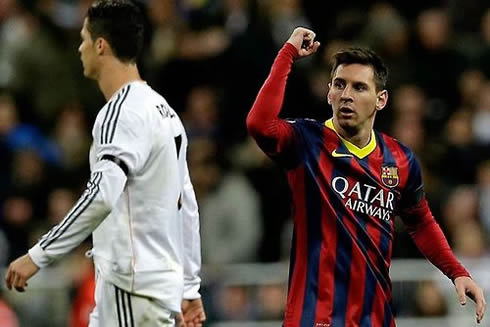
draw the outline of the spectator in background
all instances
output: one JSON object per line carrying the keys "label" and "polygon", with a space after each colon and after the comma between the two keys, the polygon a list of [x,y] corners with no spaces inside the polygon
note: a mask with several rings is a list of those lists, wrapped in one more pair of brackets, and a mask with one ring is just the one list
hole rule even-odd
{"label": "spectator in background", "polygon": [[58,165],[60,160],[60,152],[58,147],[50,140],[43,135],[37,126],[30,124],[21,123],[19,120],[19,112],[13,98],[9,94],[0,95],[0,136],[10,151],[14,152],[27,149],[34,149],[41,157],[41,159],[47,163],[54,165]]}
{"label": "spectator in background", "polygon": [[56,181],[53,177],[53,170],[41,158],[37,151],[28,149],[15,152],[12,161],[12,168],[8,185],[9,191],[20,194],[31,202],[33,207],[35,217],[38,218],[44,216],[46,205],[46,197],[49,190]]}
{"label": "spectator in background", "polygon": [[481,42],[479,43],[480,47],[480,52],[476,60],[476,64],[478,69],[485,75],[487,79],[490,79],[490,7],[483,13],[481,21],[480,30]]}
{"label": "spectator in background", "polygon": [[259,260],[262,262],[274,262],[282,260],[287,260],[290,244],[290,232],[287,228],[287,224],[291,221],[291,214],[290,209],[282,204],[290,201],[290,192],[283,172],[277,170],[272,160],[263,153],[251,137],[233,150],[231,157],[234,167],[244,172],[248,179],[260,198],[262,234],[259,247]]}
{"label": "spectator in background", "polygon": [[260,285],[257,290],[258,314],[263,320],[277,320],[281,319],[284,315],[284,309],[286,305],[285,301],[287,297],[287,289],[286,285],[282,284],[268,284],[266,285]]}
{"label": "spectator in background", "polygon": [[443,294],[436,283],[432,281],[423,281],[417,285],[416,290],[414,295],[415,303],[415,307],[416,315],[422,317],[441,317],[446,315],[448,311],[448,307],[445,298]]}
{"label": "spectator in background", "polygon": [[80,67],[78,55],[75,50],[78,38],[72,38],[75,33],[71,34],[66,31],[53,19],[54,15],[53,10],[56,9],[55,2],[45,1],[23,1],[28,8],[27,15],[29,15],[30,26],[32,30],[28,37],[18,49],[12,64],[14,77],[7,86],[13,91],[19,101],[20,106],[31,110],[31,114],[43,128],[48,127],[54,121],[60,107],[74,99],[80,98]]}
{"label": "spectator in background", "polygon": [[262,232],[262,228],[260,216],[260,204],[258,196],[244,175],[235,170],[225,170],[218,158],[219,153],[214,142],[209,139],[197,139],[190,144],[189,155],[189,167],[192,172],[193,181],[200,207],[203,262],[209,264],[225,264],[251,262],[258,261],[258,245]]}
{"label": "spectator in background", "polygon": [[446,201],[443,206],[442,213],[442,223],[447,229],[449,238],[453,239],[461,225],[478,221],[478,197],[475,188],[471,185],[461,185],[452,189],[452,190],[447,197]]}
{"label": "spectator in background", "polygon": [[15,78],[13,66],[15,59],[15,57],[20,48],[24,46],[25,42],[29,39],[31,31],[31,24],[29,17],[26,13],[19,0],[4,0],[0,2],[0,44],[2,45],[0,48],[0,88],[6,88],[12,81]]}
{"label": "spectator in background", "polygon": [[485,247],[485,238],[483,234],[483,229],[478,220],[471,220],[458,224],[458,227],[454,229],[454,235],[453,239],[454,249],[455,253],[459,256],[466,259],[481,259],[486,252]]}
{"label": "spectator in background", "polygon": [[177,54],[178,37],[179,33],[183,27],[183,21],[176,7],[176,1],[172,0],[149,0],[147,8],[147,12],[153,32],[150,42],[150,55],[146,59],[151,67],[166,65],[165,64],[169,61]]}
{"label": "spectator in background", "polygon": [[60,150],[60,161],[65,171],[67,176],[74,175],[77,177],[88,172],[86,155],[89,150],[91,142],[91,132],[88,128],[87,115],[80,103],[76,103],[67,104],[62,108],[55,125],[53,135],[54,141]]}
{"label": "spectator in background", "polygon": [[183,122],[186,127],[190,141],[197,138],[210,139],[218,142],[220,134],[219,107],[218,103],[219,101],[217,90],[210,86],[195,86],[190,92],[187,99],[188,99],[183,116]]}
{"label": "spectator in background", "polygon": [[490,160],[487,160],[480,163],[477,168],[477,182],[479,201],[479,213],[481,221],[487,236],[487,249],[490,244],[490,237],[487,235],[490,235]]}
{"label": "spectator in background", "polygon": [[216,315],[219,320],[244,321],[256,318],[257,316],[255,310],[254,303],[252,303],[250,295],[251,291],[247,286],[239,285],[223,285],[215,294]]}
{"label": "spectator in background", "polygon": [[[433,122],[431,128],[437,129],[442,127],[443,123],[451,113],[453,108],[450,104],[458,102],[457,93],[457,84],[458,78],[467,63],[466,58],[452,48],[450,42],[451,29],[447,11],[443,8],[436,8],[422,11],[417,18],[416,29],[416,40],[413,51],[417,69],[413,70],[415,74],[415,82],[426,93],[429,100],[427,109],[427,113]],[[438,72],[436,73],[428,73],[426,72]]]}
{"label": "spectator in background", "polygon": [[6,266],[8,258],[9,258],[9,246],[10,248],[9,242],[2,227],[0,227],[0,267],[2,267]]}
{"label": "spectator in background", "polygon": [[422,150],[425,144],[424,116],[424,112],[426,107],[426,100],[423,91],[414,85],[406,84],[401,86],[394,91],[392,110],[393,119],[391,123],[391,127],[393,135],[404,144],[405,144],[419,156],[423,154]]}
{"label": "spectator in background", "polygon": [[488,149],[490,149],[490,81],[486,81],[481,87],[480,92],[477,96],[478,101],[476,105],[472,123],[473,127],[473,132],[475,140],[479,145],[483,145],[488,146]]}
{"label": "spectator in background", "polygon": [[468,69],[470,70],[466,70],[460,75],[458,84],[460,97],[460,106],[467,109],[472,111],[478,106],[478,102],[480,97],[481,91],[485,83],[485,77],[481,71],[473,69]]}
{"label": "spectator in background", "polygon": [[[439,163],[444,182],[449,185],[466,184],[474,183],[475,173],[475,168],[480,156],[474,143],[472,125],[472,117],[471,112],[464,110],[458,110],[450,116],[446,124],[444,134],[444,148],[442,156]],[[440,165],[442,161],[445,165]]]}
{"label": "spectator in background", "polygon": [[7,258],[9,262],[27,251],[30,245],[29,242],[29,233],[33,220],[33,210],[32,203],[25,197],[18,195],[13,195],[6,198],[1,208],[0,231],[4,232],[9,244],[8,249],[9,249]]}
{"label": "spectator in background", "polygon": [[413,81],[414,71],[412,68],[414,63],[409,53],[409,27],[407,23],[394,6],[386,2],[382,2],[373,5],[369,11],[367,19],[368,19],[366,26],[361,36],[361,41],[379,53],[390,68],[390,75],[389,88],[394,89],[405,83]]}

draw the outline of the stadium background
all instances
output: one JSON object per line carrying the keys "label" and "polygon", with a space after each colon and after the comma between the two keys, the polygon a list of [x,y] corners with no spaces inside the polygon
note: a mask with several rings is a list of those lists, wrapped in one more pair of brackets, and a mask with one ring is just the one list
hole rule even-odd
{"label": "stadium background", "polygon": [[[296,26],[312,27],[322,45],[315,56],[296,63],[289,81],[283,116],[324,119],[332,115],[325,98],[332,54],[341,47],[351,44],[368,45],[383,56],[390,68],[388,107],[378,115],[376,128],[395,136],[416,151],[423,168],[427,195],[436,218],[446,234],[455,252],[471,270],[475,279],[486,289],[489,299],[490,279],[490,10],[487,1],[457,0],[412,2],[281,0],[138,0],[146,15],[148,28],[144,54],[140,66],[143,77],[166,98],[183,119],[190,138],[189,165],[200,206],[203,262],[203,294],[209,319],[208,326],[279,326],[284,306],[291,225],[287,186],[282,172],[263,155],[246,135],[245,118],[278,50]],[[104,100],[94,83],[83,78],[78,53],[79,31],[90,0],[0,0],[0,268],[22,254],[52,225],[59,221],[80,195],[89,176],[87,154],[91,140],[91,125]],[[400,326],[474,326],[474,305],[459,308],[451,282],[424,262],[398,220],[392,274],[394,282],[394,305]],[[84,326],[76,322],[89,311],[92,274],[91,263],[83,254],[91,246],[88,240],[77,251],[34,279],[27,294],[19,295],[0,290],[0,326],[11,327],[5,320],[6,302],[13,308],[21,326]]]}

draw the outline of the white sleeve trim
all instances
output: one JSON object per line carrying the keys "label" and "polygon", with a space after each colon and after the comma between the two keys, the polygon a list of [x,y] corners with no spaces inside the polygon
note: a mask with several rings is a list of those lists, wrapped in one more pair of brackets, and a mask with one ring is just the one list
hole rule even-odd
{"label": "white sleeve trim", "polygon": [[201,294],[199,293],[200,285],[200,278],[197,278],[199,279],[193,282],[195,283],[185,283],[184,290],[183,299],[188,300],[192,300],[196,299],[201,298]]}
{"label": "white sleeve trim", "polygon": [[42,249],[39,243],[38,243],[32,247],[28,252],[29,255],[37,267],[42,268],[46,267],[47,266],[52,263],[53,259],[48,256],[46,252]]}

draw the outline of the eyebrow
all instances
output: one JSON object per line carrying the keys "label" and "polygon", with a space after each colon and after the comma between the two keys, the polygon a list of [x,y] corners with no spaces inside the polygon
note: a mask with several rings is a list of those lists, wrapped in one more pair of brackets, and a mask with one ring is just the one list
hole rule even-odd
{"label": "eyebrow", "polygon": [[366,83],[361,81],[357,81],[352,84],[357,85],[359,85],[367,87],[369,87],[369,84]]}
{"label": "eyebrow", "polygon": [[[356,85],[360,85],[364,86],[369,87],[369,84],[366,83],[362,81],[352,81],[352,84]],[[333,81],[338,81],[346,83],[348,82],[343,78],[341,77],[335,77]]]}

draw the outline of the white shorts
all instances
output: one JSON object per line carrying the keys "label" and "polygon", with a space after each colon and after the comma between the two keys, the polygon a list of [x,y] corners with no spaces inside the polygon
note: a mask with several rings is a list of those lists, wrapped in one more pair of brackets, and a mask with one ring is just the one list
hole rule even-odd
{"label": "white shorts", "polygon": [[89,327],[106,327],[110,326],[119,327],[175,327],[175,315],[169,310],[157,305],[153,299],[128,293],[102,278],[101,274],[96,273],[95,307],[90,315]]}

